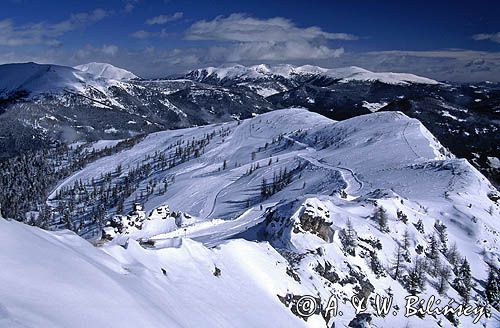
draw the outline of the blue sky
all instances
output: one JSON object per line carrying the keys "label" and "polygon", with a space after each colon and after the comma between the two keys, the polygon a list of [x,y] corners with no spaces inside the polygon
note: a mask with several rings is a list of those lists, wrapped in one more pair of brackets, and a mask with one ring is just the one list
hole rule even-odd
{"label": "blue sky", "polygon": [[109,62],[145,77],[162,76],[199,67],[229,63],[253,64],[260,63],[315,64],[328,67],[355,65],[374,70],[408,71],[441,79],[464,80],[500,80],[500,2],[490,1],[318,1],[199,1],[166,0],[60,1],[6,0],[0,6],[0,63],[30,61],[68,65],[75,65],[91,61]]}

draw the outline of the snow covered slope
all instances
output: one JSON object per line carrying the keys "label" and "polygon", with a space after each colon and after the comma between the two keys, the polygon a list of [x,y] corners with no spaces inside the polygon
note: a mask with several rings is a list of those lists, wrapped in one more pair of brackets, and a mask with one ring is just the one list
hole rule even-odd
{"label": "snow covered slope", "polygon": [[6,97],[13,93],[20,91],[27,92],[30,96],[34,96],[42,94],[61,94],[68,91],[83,93],[91,93],[94,89],[107,93],[107,88],[117,83],[83,71],[69,67],[49,64],[23,63],[11,64],[0,65],[0,97]]}
{"label": "snow covered slope", "polygon": [[[143,229],[126,229],[111,240],[99,240],[97,249],[68,231],[48,233],[13,222],[0,221],[0,266],[8,269],[0,271],[0,303],[0,323],[9,326],[108,326],[112,327],[145,326],[216,327],[318,327],[345,326],[374,327],[435,326],[450,327],[458,321],[462,327],[472,327],[475,317],[484,327],[497,327],[500,321],[495,305],[485,297],[489,270],[498,272],[500,232],[498,194],[484,177],[465,160],[454,158],[418,121],[398,112],[380,112],[336,122],[303,109],[287,109],[267,113],[248,120],[154,133],[129,149],[94,161],[60,184],[49,197],[48,203],[54,210],[54,227],[70,218],[69,226],[90,238],[89,228],[101,220],[122,220]],[[425,300],[434,295],[444,304],[468,302],[479,309],[491,311],[492,315],[446,316],[442,315],[404,316],[405,296],[414,292]],[[342,316],[330,317],[317,313],[305,318],[298,313],[293,301],[305,295],[317,296],[324,304],[332,295],[347,303],[340,303]],[[372,305],[377,295],[393,298],[394,306],[388,316],[377,315],[370,305],[363,314],[356,314],[349,301],[355,294]],[[135,202],[140,202],[146,209],[115,216],[119,202],[127,213]],[[165,212],[165,203],[177,213],[170,216],[158,215]],[[85,323],[75,319],[86,313]],[[98,217],[105,208],[105,218]]]}
{"label": "snow covered slope", "polygon": [[[142,233],[115,238],[111,243],[125,245],[132,236],[158,249],[174,244],[177,238],[191,238],[208,246],[224,245],[229,238],[241,238],[268,242],[277,250],[294,253],[302,259],[297,263],[286,257],[302,286],[307,286],[313,295],[317,289],[324,299],[331,292],[352,295],[353,285],[341,281],[359,273],[369,281],[376,293],[390,285],[400,304],[410,288],[405,276],[393,277],[393,255],[399,242],[409,233],[408,261],[403,265],[405,272],[413,271],[413,265],[425,260],[431,273],[425,280],[426,287],[419,291],[424,298],[437,293],[438,273],[432,265],[447,266],[451,273],[466,257],[476,281],[486,281],[489,266],[498,266],[499,207],[495,190],[482,175],[466,161],[455,158],[417,121],[397,112],[381,112],[336,122],[302,109],[288,109],[265,114],[237,123],[228,123],[152,134],[129,150],[94,162],[62,183],[51,195],[49,202],[55,209],[68,202],[68,198],[83,186],[100,190],[123,184],[124,177],[147,169],[147,175],[137,181],[137,188],[123,201],[127,210],[135,200],[143,203],[147,212],[167,203],[172,209],[189,213],[194,218],[180,223],[179,229],[145,229]],[[353,226],[359,239],[355,257],[346,253],[341,236],[349,223]],[[427,256],[431,242],[443,225],[447,234],[440,247],[439,255],[431,260]],[[323,269],[310,269],[331,264],[339,278],[333,280],[334,289],[325,281]],[[92,213],[92,209],[73,202],[76,222],[90,222],[81,213]],[[388,230],[380,228],[374,217],[380,207],[385,211]],[[482,284],[476,284],[471,297],[481,305]],[[450,287],[441,297],[460,299],[458,292]],[[89,181],[110,176],[109,182],[92,187]],[[448,250],[457,246],[458,257],[449,260]],[[396,328],[409,322],[403,315],[398,317]],[[459,271],[449,276],[447,284],[453,285]],[[351,311],[342,323],[347,324],[356,317]],[[383,319],[371,317],[379,325],[390,327]],[[461,322],[470,323],[473,318],[460,318]],[[167,167],[161,166],[162,158],[170,163]],[[309,252],[321,249],[319,256]],[[495,323],[482,318],[493,328]],[[100,197],[93,201],[99,207]],[[446,319],[425,319],[433,322]],[[86,197],[80,192],[76,199]]]}
{"label": "snow covered slope", "polygon": [[[98,249],[69,231],[47,232],[15,222],[10,222],[0,219],[0,245],[3,249],[0,261],[3,268],[0,273],[0,327],[123,327],[233,327],[237,321],[240,327],[269,327],[271,322],[290,327],[306,327],[302,319],[289,315],[275,295],[285,293],[289,285],[295,285],[297,290],[306,291],[290,277],[286,278],[286,263],[275,264],[283,258],[269,245],[238,241],[233,241],[217,249],[209,249],[198,243],[185,239],[179,242],[177,247],[163,249],[158,251],[144,249],[132,240],[126,250],[119,246],[111,246]],[[221,272],[219,277],[213,275],[217,267]],[[256,270],[248,271],[250,265]]]}
{"label": "snow covered slope", "polygon": [[13,92],[20,90],[24,90],[31,93],[39,93],[55,91],[68,88],[73,90],[82,88],[81,78],[78,71],[68,67],[53,65],[41,65],[33,63],[24,63],[20,64],[12,64],[0,65],[0,96],[6,96]]}
{"label": "snow covered slope", "polygon": [[388,84],[395,84],[406,85],[411,83],[424,84],[439,84],[435,80],[410,74],[398,73],[372,72],[355,66],[349,67],[328,69],[312,65],[294,66],[290,64],[270,66],[263,64],[248,67],[240,65],[215,67],[211,67],[194,70],[187,74],[188,77],[195,79],[199,81],[218,79],[220,81],[236,80],[241,82],[251,80],[259,80],[279,77],[293,80],[299,78],[315,76],[322,76],[337,80],[341,82],[358,81],[377,81]]}
{"label": "snow covered slope", "polygon": [[108,79],[121,80],[135,79],[138,78],[136,75],[131,72],[121,68],[119,68],[107,63],[100,63],[92,62],[90,63],[84,64],[76,66],[74,68],[90,74],[96,77],[100,77]]}
{"label": "snow covered slope", "polygon": [[[331,183],[341,179],[334,173],[339,172],[347,179],[355,179],[351,186],[354,195],[361,195],[378,188],[391,189],[405,197],[424,199],[429,192],[444,193],[447,180],[453,178],[450,170],[444,178],[436,179],[441,170],[435,170],[434,166],[444,166],[446,161],[453,161],[450,165],[460,167],[467,165],[464,161],[447,159],[447,152],[418,121],[396,112],[385,112],[362,116],[336,123],[320,115],[301,109],[287,109],[260,115],[252,120],[153,133],[131,149],[113,156],[100,159],[60,184],[60,188],[71,186],[78,179],[86,180],[111,172],[119,163],[124,171],[149,163],[153,164],[157,159],[144,160],[148,155],[163,154],[168,159],[174,159],[181,148],[188,142],[202,140],[209,134],[216,135],[200,152],[199,157],[191,157],[185,162],[180,162],[169,169],[152,171],[147,180],[127,200],[132,201],[146,187],[149,180],[161,181],[175,177],[175,182],[170,185],[165,195],[151,194],[145,204],[147,209],[151,209],[167,200],[172,207],[202,218],[235,217],[243,212],[246,198],[238,199],[240,207],[235,201],[243,189],[248,193],[246,197],[251,198],[258,195],[262,178],[273,179],[273,172],[286,169],[291,170],[300,165],[311,171],[321,170],[333,174]],[[316,191],[314,184],[305,188],[313,192],[333,192],[338,184],[325,185]],[[259,169],[247,175],[249,170],[259,164]],[[305,191],[299,188],[300,192],[292,192],[293,196],[300,195]],[[438,187],[426,184],[443,183]],[[286,198],[293,197],[286,192]],[[222,168],[226,160],[226,169]],[[121,178],[127,174],[123,171]]]}
{"label": "snow covered slope", "polygon": [[186,127],[250,117],[254,113],[261,113],[271,110],[271,104],[258,95],[250,91],[232,90],[218,86],[209,86],[185,80],[159,80],[147,81],[135,79],[135,75],[107,64],[93,63],[76,68],[54,65],[46,65],[31,63],[0,65],[0,158],[6,158],[20,154],[22,150],[43,148],[60,142],[69,143],[76,141],[107,139],[114,138],[119,139],[170,128]]}

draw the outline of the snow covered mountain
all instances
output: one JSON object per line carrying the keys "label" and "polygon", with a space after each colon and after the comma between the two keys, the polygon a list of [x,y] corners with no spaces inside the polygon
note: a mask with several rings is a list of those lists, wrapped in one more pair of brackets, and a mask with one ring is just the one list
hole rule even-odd
{"label": "snow covered mountain", "polygon": [[91,96],[93,92],[101,92],[108,95],[107,89],[113,86],[121,85],[113,80],[123,80],[137,78],[134,74],[125,70],[115,67],[109,64],[93,63],[77,66],[74,68],[64,66],[48,64],[24,63],[17,64],[10,64],[0,65],[0,97],[5,98],[20,92],[26,93],[33,97],[43,94],[62,94],[68,91],[75,92]]}
{"label": "snow covered mountain", "polygon": [[500,172],[498,166],[498,151],[496,145],[499,141],[500,88],[498,84],[489,83],[467,84],[440,83],[430,79],[402,73],[375,73],[356,67],[329,69],[308,65],[303,66],[281,65],[274,66],[258,65],[249,67],[235,65],[233,66],[211,67],[192,71],[185,77],[208,84],[253,91],[259,94],[278,108],[297,106],[303,107],[336,120],[341,120],[381,110],[395,110],[402,111],[407,115],[418,119],[447,147],[460,156],[470,160],[498,186],[500,182]]}
{"label": "snow covered mountain", "polygon": [[139,77],[131,72],[121,68],[119,68],[107,63],[100,63],[93,62],[89,63],[76,66],[74,68],[90,74],[94,76],[103,78],[108,79],[121,80],[136,79]]}
{"label": "snow covered mountain", "polygon": [[23,92],[27,93],[33,96],[46,93],[60,93],[66,90],[77,92],[83,92],[87,85],[100,88],[101,86],[93,75],[84,73],[78,70],[65,66],[41,64],[29,63],[21,63],[19,64],[12,64],[0,65],[0,97],[7,97],[16,93]]}
{"label": "snow covered mountain", "polygon": [[324,76],[344,82],[355,80],[362,81],[378,81],[389,84],[406,84],[410,83],[433,84],[438,84],[437,81],[427,78],[405,73],[382,73],[372,72],[355,66],[329,69],[311,65],[295,66],[287,64],[271,66],[263,64],[248,67],[241,65],[210,67],[194,70],[188,73],[188,76],[201,82],[205,79],[212,78],[221,80],[228,79],[237,79],[241,80],[260,79],[279,76],[285,78],[297,78],[301,76]]}
{"label": "snow covered mountain", "polygon": [[[289,64],[272,66],[262,64],[248,67],[240,65],[215,67],[210,67],[194,70],[188,73],[185,77],[201,82],[212,83],[218,83],[222,85],[238,83],[246,86],[248,82],[257,83],[260,87],[255,91],[264,96],[268,96],[279,92],[286,91],[289,87],[313,78],[326,78],[342,83],[347,83],[352,81],[379,82],[387,84],[403,85],[416,84],[427,84],[434,85],[439,83],[434,80],[410,74],[398,73],[379,73],[373,72],[357,67],[351,67],[328,69],[312,65],[294,66]],[[279,83],[284,80],[288,80],[287,83]],[[273,85],[271,81],[277,81]]]}
{"label": "snow covered mountain", "polygon": [[[495,188],[468,162],[449,153],[420,122],[399,112],[379,112],[337,122],[303,109],[275,110],[247,120],[153,133],[129,148],[97,159],[58,184],[46,202],[52,209],[51,228],[69,227],[89,238],[105,224],[108,236],[94,247],[69,231],[47,232],[15,222],[0,221],[1,279],[7,287],[0,288],[0,323],[9,326],[84,326],[155,327],[159,326],[250,327],[315,327],[348,326],[355,327],[451,326],[472,327],[475,319],[484,327],[497,327],[500,322],[498,308],[485,291],[492,288],[498,273],[499,195]],[[493,316],[489,318],[479,312],[468,315],[405,315],[405,298],[410,292],[426,300],[434,295],[445,304],[469,303],[476,308],[491,311]],[[297,310],[297,300],[306,295],[316,298],[325,306],[332,295],[338,299],[342,315],[330,316],[318,311],[306,316]],[[374,307],[377,295],[394,298],[387,315],[376,315]],[[366,311],[356,314],[351,302],[353,295],[366,299]],[[87,316],[85,322],[78,320],[83,310]],[[33,220],[43,220],[34,211]],[[133,207],[137,201],[145,208]]]}
{"label": "snow covered mountain", "polygon": [[186,80],[154,80],[150,81],[136,80],[128,73],[110,65],[93,63],[73,68],[55,65],[43,65],[31,63],[0,65],[0,158],[7,158],[27,150],[40,149],[60,142],[67,143],[82,141],[105,139],[118,139],[170,128],[186,127],[249,117],[254,113],[262,113],[272,109],[271,104],[259,96],[249,91],[230,90],[222,87],[202,85]]}
{"label": "snow covered mountain", "polygon": [[491,83],[463,84],[442,83],[409,74],[375,73],[359,68],[328,69],[307,65],[303,66],[279,65],[275,66],[259,65],[248,67],[238,65],[194,70],[182,78],[152,80],[128,79],[132,76],[108,64],[89,63],[85,72],[67,66],[27,64],[0,65],[0,158],[8,158],[26,151],[49,147],[55,144],[106,139],[120,139],[167,129],[188,127],[247,118],[276,109],[300,106],[338,121],[377,111],[402,111],[408,116],[419,119],[442,143],[454,153],[469,160],[496,185],[500,185],[500,170],[497,146],[498,142],[500,99],[500,85]]}

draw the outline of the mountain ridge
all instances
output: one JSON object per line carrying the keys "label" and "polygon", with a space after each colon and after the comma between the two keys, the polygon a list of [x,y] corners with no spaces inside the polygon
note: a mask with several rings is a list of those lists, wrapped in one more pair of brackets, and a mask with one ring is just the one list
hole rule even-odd
{"label": "mountain ridge", "polygon": [[[52,210],[52,229],[70,228],[95,241],[97,248],[67,230],[49,232],[0,219],[0,242],[5,255],[0,260],[6,268],[0,274],[7,287],[0,292],[4,302],[1,319],[12,324],[29,317],[33,326],[48,322],[53,325],[115,325],[109,314],[119,317],[139,306],[125,326],[156,326],[159,321],[180,326],[204,325],[210,327],[233,326],[236,318],[246,318],[242,326],[274,327],[277,323],[299,327],[348,326],[364,321],[380,327],[399,327],[410,325],[472,326],[473,316],[444,315],[404,316],[405,295],[416,294],[424,300],[437,296],[445,304],[452,300],[492,310],[493,317],[477,319],[488,328],[498,326],[498,312],[485,296],[489,270],[497,270],[499,249],[498,194],[490,183],[464,159],[454,158],[418,120],[395,111],[373,113],[337,122],[304,109],[291,108],[273,111],[245,120],[153,133],[126,148],[95,160],[62,181],[45,201]],[[343,314],[334,318],[317,313],[305,318],[295,311],[293,301],[310,294],[325,303],[332,295],[338,298]],[[394,298],[394,315],[380,316],[369,306],[365,313],[358,315],[348,301],[355,295],[372,299],[377,295]],[[44,298],[25,298],[35,291],[61,303],[65,316],[48,316]],[[75,320],[80,308],[90,300],[99,305],[88,310],[86,322]],[[77,292],[76,298],[61,291],[54,277],[60,277]],[[105,233],[92,237],[86,228],[93,225],[97,231],[104,226]],[[123,197],[121,213],[116,213],[120,203],[114,197]],[[33,220],[47,220],[33,212]]]}
{"label": "mountain ridge", "polygon": [[386,73],[382,72],[378,73],[372,72],[362,68],[354,66],[341,68],[333,68],[329,69],[310,65],[295,66],[290,64],[272,65],[259,64],[251,66],[236,65],[232,66],[225,65],[217,67],[210,67],[193,70],[185,75],[201,82],[214,76],[221,81],[225,79],[233,79],[243,81],[250,79],[256,79],[277,76],[285,78],[291,78],[303,76],[323,76],[344,82],[353,81],[377,81],[389,84],[401,84],[406,85],[410,83],[433,84],[438,84],[439,82],[428,78],[406,73]]}
{"label": "mountain ridge", "polygon": [[108,79],[121,80],[139,79],[139,77],[133,73],[124,69],[115,66],[108,63],[92,62],[75,66],[74,68],[91,74],[97,77],[100,77]]}

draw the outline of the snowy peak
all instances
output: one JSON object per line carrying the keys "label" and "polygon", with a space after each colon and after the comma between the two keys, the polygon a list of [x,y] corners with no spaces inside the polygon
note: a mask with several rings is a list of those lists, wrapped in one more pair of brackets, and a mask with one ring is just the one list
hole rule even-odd
{"label": "snowy peak", "polygon": [[19,92],[26,93],[31,97],[43,94],[59,95],[69,92],[84,94],[92,97],[96,90],[103,95],[107,94],[107,89],[111,86],[124,84],[119,79],[137,77],[131,73],[108,64],[99,64],[95,63],[79,66],[81,69],[64,66],[49,64],[39,64],[31,62],[29,63],[20,63],[0,65],[0,98],[10,97]]}
{"label": "snowy peak", "polygon": [[334,79],[340,82],[361,81],[376,81],[388,84],[393,84],[406,85],[411,83],[422,84],[439,84],[434,80],[412,74],[402,73],[380,72],[372,72],[365,69],[353,66],[349,67],[329,69],[311,65],[295,66],[287,64],[277,65],[272,65],[259,64],[261,65],[247,66],[237,65],[231,66],[209,67],[195,70],[188,73],[187,76],[202,82],[213,79],[220,80],[236,79],[242,81],[256,79],[283,78],[290,79],[311,76],[326,77]]}
{"label": "snowy peak", "polygon": [[89,77],[84,73],[69,67],[46,64],[38,64],[30,62],[31,63],[20,63],[0,65],[0,96],[7,96],[18,91],[25,91],[31,94],[35,94],[58,91],[62,89],[68,89],[77,90],[81,89],[83,82]]}
{"label": "snowy peak", "polygon": [[123,80],[136,79],[139,77],[131,72],[121,68],[119,68],[107,63],[102,63],[93,62],[84,64],[73,67],[79,70],[93,75],[98,78],[112,79],[117,80]]}

